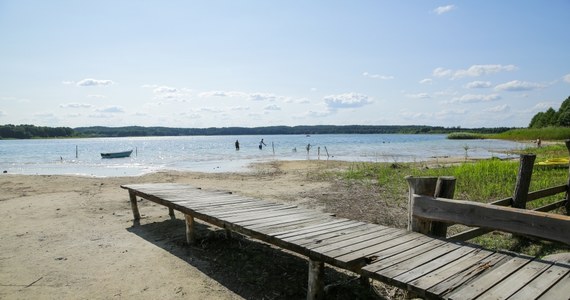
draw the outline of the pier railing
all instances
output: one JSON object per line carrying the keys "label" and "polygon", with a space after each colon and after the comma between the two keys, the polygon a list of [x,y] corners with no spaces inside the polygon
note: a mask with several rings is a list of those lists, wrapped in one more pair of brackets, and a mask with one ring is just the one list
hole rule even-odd
{"label": "pier railing", "polygon": [[[570,203],[569,199],[570,173],[567,183],[533,192],[529,192],[529,188],[535,159],[535,154],[520,155],[520,165],[513,196],[484,204],[470,201],[452,200],[455,188],[455,177],[406,177],[410,189],[408,229],[414,231],[459,241],[468,240],[496,230],[538,237],[543,239],[557,241],[570,244],[570,238],[567,233],[570,229],[570,217],[558,214],[547,213],[565,206],[566,215],[570,215]],[[527,210],[527,203],[555,195],[562,195],[561,199],[543,206]],[[448,224],[460,224],[476,227],[447,237],[447,228]],[[566,146],[570,154],[570,140],[566,140]]]}

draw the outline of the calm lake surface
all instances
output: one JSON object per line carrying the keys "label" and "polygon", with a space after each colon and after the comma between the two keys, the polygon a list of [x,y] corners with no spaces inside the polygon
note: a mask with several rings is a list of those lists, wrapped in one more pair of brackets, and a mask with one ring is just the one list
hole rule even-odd
{"label": "calm lake surface", "polygon": [[[474,158],[507,157],[509,151],[527,148],[531,144],[499,140],[448,140],[445,135],[368,134],[341,134],[337,135],[281,135],[152,137],[65,139],[0,140],[0,171],[6,171],[13,174],[39,174],[44,175],[67,174],[93,176],[134,176],[162,170],[197,171],[206,172],[228,172],[245,171],[250,163],[274,160],[303,160],[310,159],[379,162],[405,162],[422,161],[438,157],[464,157],[466,147],[469,156]],[[130,158],[101,159],[100,152],[116,152],[134,149]],[[262,137],[266,145],[260,150],[258,146]],[[240,144],[240,150],[236,151],[234,144],[237,139]],[[305,150],[309,143],[311,147],[309,153]]]}

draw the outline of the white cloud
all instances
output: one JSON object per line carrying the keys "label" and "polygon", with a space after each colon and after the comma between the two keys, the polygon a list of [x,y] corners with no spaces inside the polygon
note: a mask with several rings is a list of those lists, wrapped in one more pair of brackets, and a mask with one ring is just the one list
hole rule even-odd
{"label": "white cloud", "polygon": [[357,93],[344,93],[346,94],[330,95],[323,98],[327,106],[332,109],[353,108],[361,107],[368,104],[372,103],[369,96]]}
{"label": "white cloud", "polygon": [[200,97],[242,97],[247,96],[247,94],[242,92],[232,91],[209,91],[207,92],[203,92],[198,95]]}
{"label": "white cloud", "polygon": [[65,80],[61,82],[63,83],[61,84],[68,85],[72,85],[76,83],[73,81],[69,81]]}
{"label": "white cloud", "polygon": [[154,87],[153,93],[157,94],[174,93],[178,92],[178,89],[173,87],[165,86],[159,86],[155,88]]}
{"label": "white cloud", "polygon": [[96,110],[97,112],[104,113],[124,113],[124,109],[122,107],[118,106],[107,106],[109,107],[100,108]]}
{"label": "white cloud", "polygon": [[564,76],[563,79],[565,82],[570,83],[570,74],[568,74]]}
{"label": "white cloud", "polygon": [[489,88],[492,86],[491,82],[487,81],[475,81],[467,83],[466,88],[470,89]]}
{"label": "white cloud", "polygon": [[114,84],[114,82],[110,80],[106,80],[90,79],[84,79],[78,82],[77,81],[77,86],[106,86]]}
{"label": "white cloud", "polygon": [[455,5],[445,5],[447,6],[443,6],[437,7],[437,8],[433,10],[433,12],[439,15],[441,15],[449,12],[457,8],[456,7]]}
{"label": "white cloud", "polygon": [[433,80],[429,78],[427,78],[420,80],[419,83],[422,84],[432,84],[433,82]]}
{"label": "white cloud", "polygon": [[502,104],[504,105],[501,105],[489,108],[485,110],[485,112],[498,113],[508,112],[510,110],[510,106],[506,104]]}
{"label": "white cloud", "polygon": [[275,104],[271,104],[266,106],[265,105],[264,110],[278,111],[281,110],[281,107]]}
{"label": "white cloud", "polygon": [[509,82],[497,85],[494,90],[505,91],[526,91],[544,88],[546,86],[545,85],[537,83],[520,81],[518,80],[514,80]]}
{"label": "white cloud", "polygon": [[60,104],[60,107],[63,108],[89,108],[94,107],[90,104],[86,103],[68,103],[64,104]]}
{"label": "white cloud", "polygon": [[486,102],[495,101],[501,99],[501,98],[498,94],[482,95],[471,94],[467,94],[460,97],[456,97],[449,101],[443,103],[471,103]]}
{"label": "white cloud", "polygon": [[98,95],[94,94],[92,95],[88,95],[89,98],[95,98],[102,99],[107,97],[104,95]]}
{"label": "white cloud", "polygon": [[427,99],[431,98],[429,94],[427,93],[418,93],[416,94],[407,94],[406,96],[410,98],[419,99]]}
{"label": "white cloud", "polygon": [[251,108],[247,106],[234,106],[236,107],[231,107],[230,110],[233,111],[243,111],[250,110]]}
{"label": "white cloud", "polygon": [[308,111],[308,112],[304,114],[304,116],[309,117],[317,118],[321,118],[326,117],[332,115],[336,112],[335,110],[325,109],[326,110],[318,111]]}
{"label": "white cloud", "polygon": [[504,71],[512,71],[517,70],[517,67],[513,65],[506,65],[495,64],[491,65],[473,65],[467,69],[463,70],[457,70],[454,74],[452,78],[454,79],[466,77],[476,77],[484,75],[496,73]]}
{"label": "white cloud", "polygon": [[278,96],[274,95],[275,94],[259,93],[252,93],[248,95],[249,100],[254,101],[274,101],[278,99]]}
{"label": "white cloud", "polygon": [[451,75],[452,74],[452,70],[439,67],[435,69],[434,69],[432,73],[433,76],[436,77],[446,77]]}
{"label": "white cloud", "polygon": [[394,76],[390,75],[383,75],[375,74],[371,74],[367,72],[363,72],[365,73],[361,74],[365,77],[375,79],[387,80],[391,80],[394,79]]}

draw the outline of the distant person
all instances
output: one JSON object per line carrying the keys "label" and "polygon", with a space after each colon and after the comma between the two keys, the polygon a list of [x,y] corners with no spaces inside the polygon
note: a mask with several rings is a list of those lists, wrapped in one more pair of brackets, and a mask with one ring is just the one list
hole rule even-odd
{"label": "distant person", "polygon": [[264,143],[264,139],[262,138],[259,145],[259,149],[261,150],[263,146],[268,146]]}
{"label": "distant person", "polygon": [[541,146],[541,138],[539,137],[536,142],[538,148],[542,147]]}
{"label": "distant person", "polygon": [[240,149],[239,140],[236,140],[235,142],[235,146],[236,150],[239,150]]}
{"label": "distant person", "polygon": [[308,154],[311,148],[310,142],[306,147],[307,153]]}

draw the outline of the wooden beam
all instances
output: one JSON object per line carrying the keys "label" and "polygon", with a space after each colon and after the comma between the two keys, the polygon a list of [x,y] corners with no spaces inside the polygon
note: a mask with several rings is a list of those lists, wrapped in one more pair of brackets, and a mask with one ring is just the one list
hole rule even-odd
{"label": "wooden beam", "polygon": [[518,174],[514,192],[513,197],[513,202],[512,207],[518,208],[525,209],[531,180],[534,163],[536,156],[535,154],[520,154],[520,162]]}
{"label": "wooden beam", "polygon": [[[434,192],[435,197],[447,198],[448,199],[453,199],[455,190],[456,179],[453,177],[442,177],[444,176],[438,178],[435,193]],[[429,234],[439,237],[446,238],[447,234],[448,225],[443,222],[432,222]]]}
{"label": "wooden beam", "polygon": [[307,295],[307,300],[317,300],[324,299],[324,262],[315,260],[309,258],[308,286]]}
{"label": "wooden beam", "polygon": [[136,196],[135,192],[134,192],[130,190],[129,191],[130,202],[134,218],[135,222],[136,221],[140,220],[140,214],[138,208]]}
{"label": "wooden beam", "polygon": [[[570,216],[570,165],[568,168],[568,180],[566,183],[566,214]],[[568,153],[570,156],[570,140],[567,140],[563,142],[566,144],[566,149],[568,149]]]}
{"label": "wooden beam", "polygon": [[459,200],[452,200],[415,195],[414,200],[413,213],[414,217],[428,220],[462,224],[469,226],[474,226],[533,236],[549,240],[562,242],[570,245],[570,217],[566,216],[506,207],[493,206],[474,202]]}
{"label": "wooden beam", "polygon": [[559,185],[561,186],[557,186],[544,189],[529,193],[527,197],[527,202],[546,197],[555,195],[561,193],[566,192],[567,190],[567,185]]}
{"label": "wooden beam", "polygon": [[186,226],[186,239],[188,244],[191,245],[195,242],[195,233],[194,222],[195,224],[194,217],[191,215],[185,214]]}
{"label": "wooden beam", "polygon": [[412,212],[414,197],[415,194],[419,195],[434,196],[438,179],[437,177],[420,177],[406,176],[405,178],[407,182],[409,187],[408,218],[408,225],[407,227],[409,231],[413,231],[425,234],[429,232],[431,225],[430,223],[423,220],[418,219],[414,218]]}

